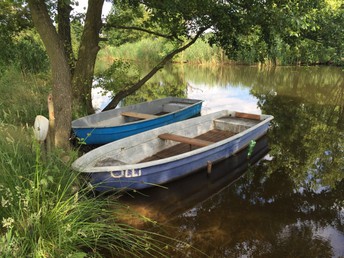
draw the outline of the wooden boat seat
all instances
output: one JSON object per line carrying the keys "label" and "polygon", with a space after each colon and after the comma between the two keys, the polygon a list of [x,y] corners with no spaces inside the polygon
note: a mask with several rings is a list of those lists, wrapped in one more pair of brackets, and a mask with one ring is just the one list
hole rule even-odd
{"label": "wooden boat seat", "polygon": [[149,119],[154,118],[159,116],[156,115],[148,114],[133,112],[127,111],[129,112],[122,112],[121,115],[124,116],[136,118],[141,119]]}
{"label": "wooden boat seat", "polygon": [[188,144],[201,147],[204,147],[214,143],[214,142],[198,139],[182,136],[173,134],[165,133],[164,134],[160,134],[158,137],[161,139],[166,140],[170,140]]}
{"label": "wooden boat seat", "polygon": [[235,117],[242,118],[244,118],[256,120],[261,120],[261,116],[256,114],[252,114],[239,112],[236,112],[235,115]]}

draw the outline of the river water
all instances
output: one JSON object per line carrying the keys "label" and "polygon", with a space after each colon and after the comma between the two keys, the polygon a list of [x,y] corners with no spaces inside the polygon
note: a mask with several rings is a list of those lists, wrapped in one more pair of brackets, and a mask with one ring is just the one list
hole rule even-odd
{"label": "river water", "polygon": [[340,68],[326,67],[289,67],[265,68],[241,66],[207,67],[181,66],[176,65],[159,73],[141,93],[126,102],[137,102],[139,98],[150,99],[173,95],[204,100],[202,114],[224,109],[228,109],[259,114],[263,113],[273,115],[274,119],[267,136],[258,142],[251,160],[246,160],[247,150],[215,166],[210,176],[204,171],[170,184],[163,188],[149,189],[140,194],[131,194],[122,198],[124,203],[148,217],[158,222],[160,232],[181,241],[172,248],[170,257],[344,257],[344,73]]}

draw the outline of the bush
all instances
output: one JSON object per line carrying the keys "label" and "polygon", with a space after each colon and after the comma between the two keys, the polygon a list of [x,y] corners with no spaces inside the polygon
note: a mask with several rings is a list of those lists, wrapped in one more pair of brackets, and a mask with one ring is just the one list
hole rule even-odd
{"label": "bush", "polygon": [[41,44],[38,43],[34,38],[29,36],[24,36],[15,46],[15,63],[22,71],[34,73],[44,72],[48,70],[49,64],[48,58]]}
{"label": "bush", "polygon": [[7,68],[15,66],[23,72],[38,73],[47,71],[49,67],[49,61],[43,46],[38,36],[34,32],[30,31],[24,31],[14,38],[8,35],[0,35],[0,47],[2,51],[0,51],[0,74],[7,70]]}

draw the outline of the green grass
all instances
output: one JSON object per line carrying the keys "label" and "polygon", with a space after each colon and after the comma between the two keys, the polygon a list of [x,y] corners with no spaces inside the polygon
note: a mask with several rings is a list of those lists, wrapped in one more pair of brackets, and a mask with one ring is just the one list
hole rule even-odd
{"label": "green grass", "polygon": [[[0,175],[2,179],[0,186],[0,220],[1,224],[0,235],[0,257],[84,257],[88,256],[101,257],[105,253],[112,254],[116,257],[164,256],[163,249],[164,244],[156,239],[157,234],[135,228],[122,222],[118,219],[126,215],[122,211],[129,212],[112,196],[107,198],[102,196],[92,197],[88,188],[83,186],[83,179],[71,170],[69,165],[60,160],[59,155],[52,154],[46,163],[42,161],[41,147],[29,137],[31,128],[19,128],[1,124],[0,151]],[[17,135],[23,135],[20,139],[14,137]]]}

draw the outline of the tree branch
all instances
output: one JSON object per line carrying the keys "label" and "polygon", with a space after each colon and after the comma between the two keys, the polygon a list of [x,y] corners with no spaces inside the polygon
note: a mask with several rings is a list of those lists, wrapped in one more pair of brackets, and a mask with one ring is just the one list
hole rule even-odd
{"label": "tree branch", "polygon": [[207,28],[201,28],[195,36],[190,42],[183,46],[179,48],[174,50],[165,56],[148,74],[135,84],[128,88],[120,91],[114,96],[110,102],[102,111],[110,110],[111,109],[115,108],[122,99],[132,94],[139,89],[155,74],[161,69],[163,68],[166,63],[170,60],[177,54],[183,51],[189,47],[196,42],[196,41],[203,33]]}
{"label": "tree branch", "polygon": [[172,40],[177,40],[181,42],[183,41],[177,37],[172,35],[168,35],[153,31],[144,28],[133,26],[129,26],[111,25],[107,24],[106,27],[111,28],[119,29],[132,30],[140,31],[145,32],[149,34],[150,34],[165,38]]}

